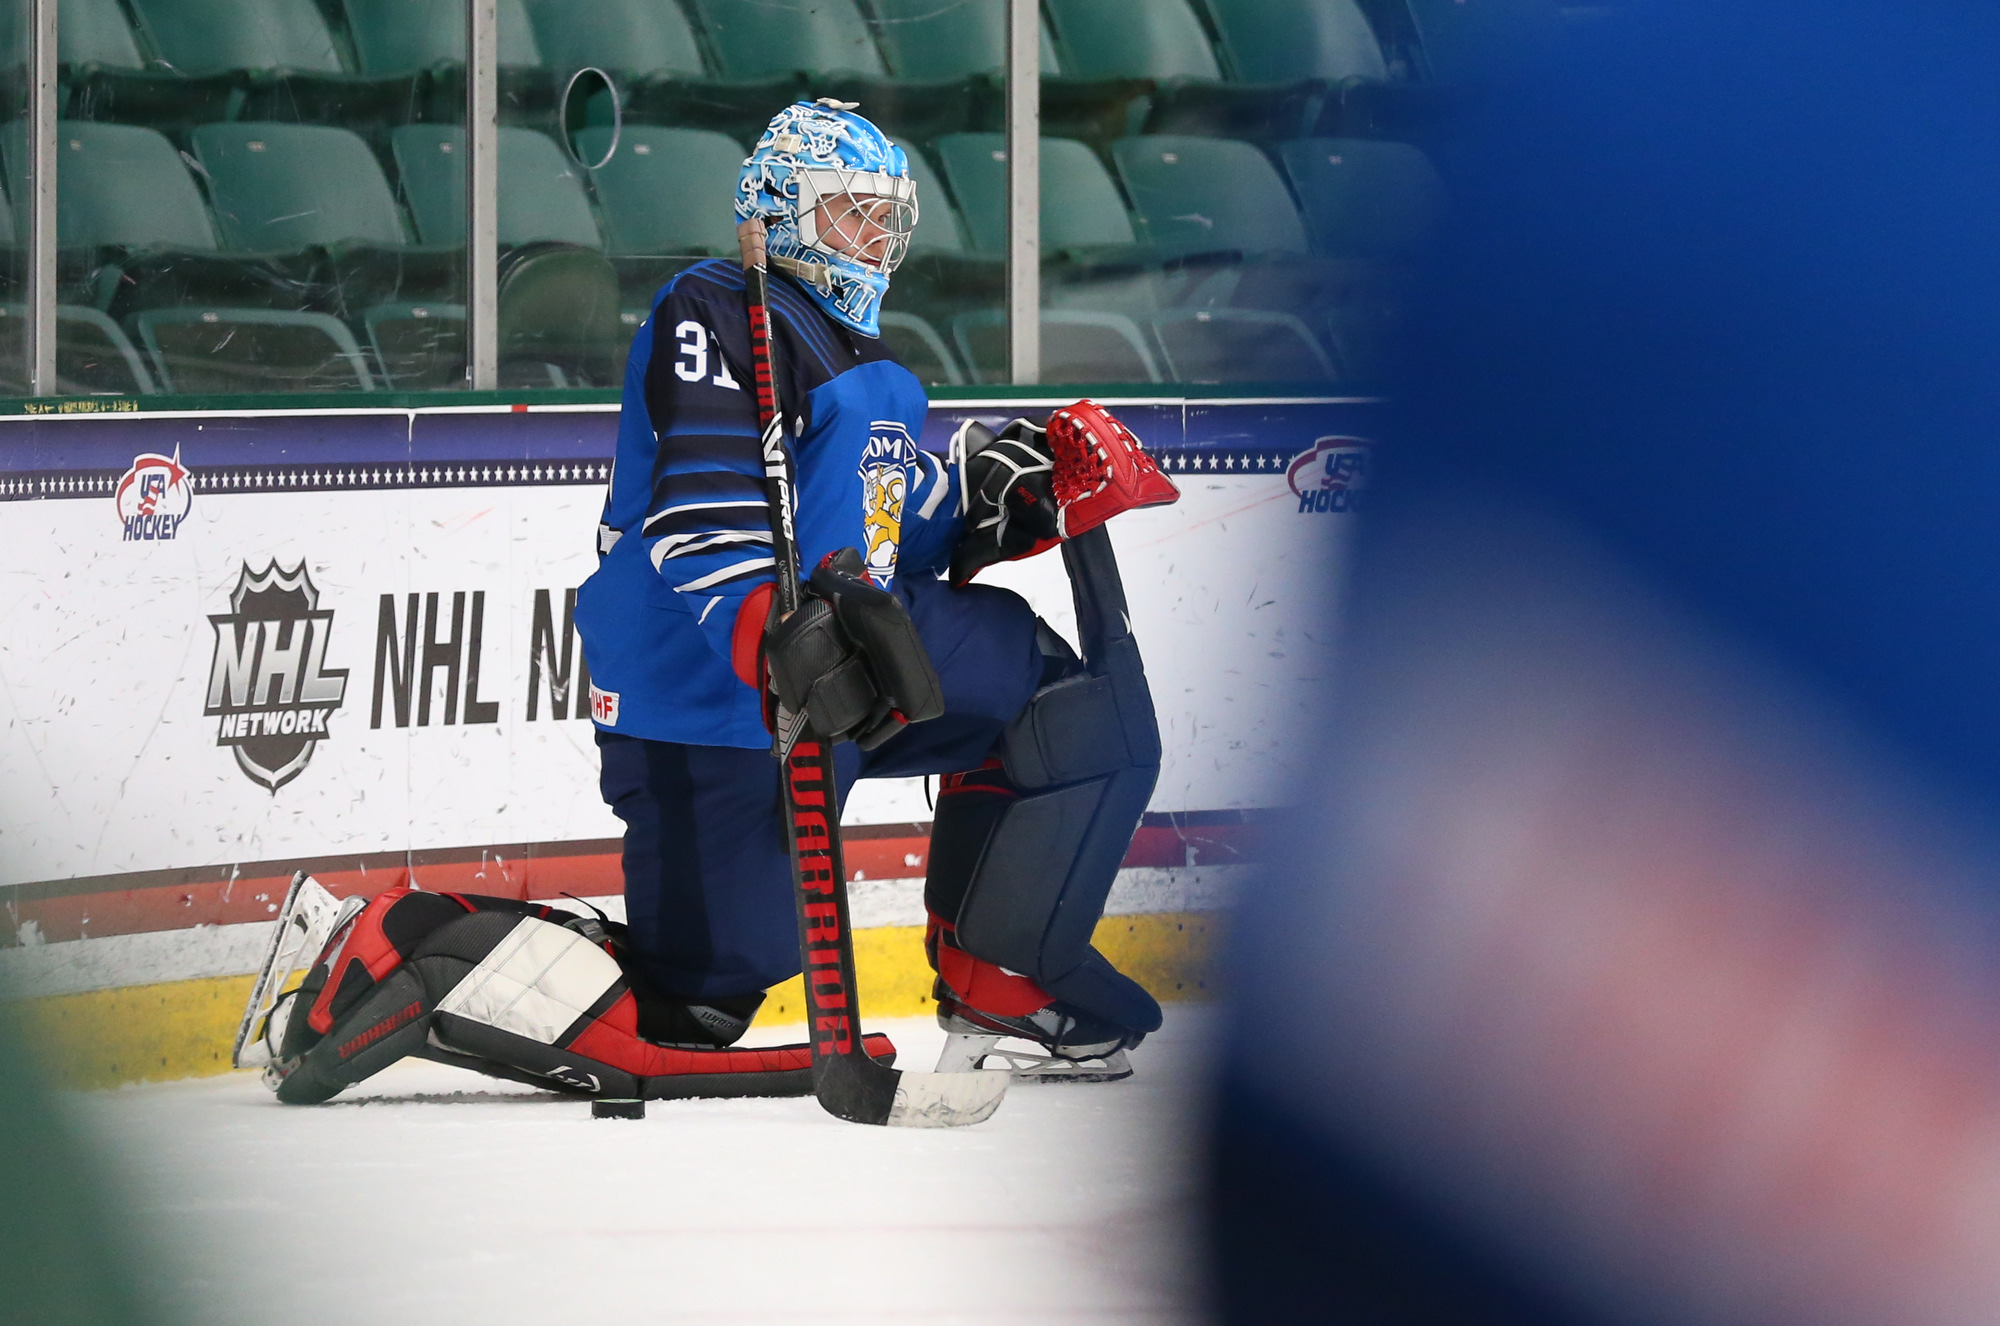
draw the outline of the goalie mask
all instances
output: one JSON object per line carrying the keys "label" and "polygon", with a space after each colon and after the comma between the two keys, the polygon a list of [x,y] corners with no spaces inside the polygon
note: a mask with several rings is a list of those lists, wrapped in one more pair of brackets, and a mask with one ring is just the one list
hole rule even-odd
{"label": "goalie mask", "polygon": [[828,98],[788,106],[773,119],[743,167],[734,210],[740,220],[761,218],[767,226],[767,251],[771,265],[801,281],[826,312],[868,337],[879,336],[878,312],[891,275],[906,253],[919,210],[905,152],[845,103]]}

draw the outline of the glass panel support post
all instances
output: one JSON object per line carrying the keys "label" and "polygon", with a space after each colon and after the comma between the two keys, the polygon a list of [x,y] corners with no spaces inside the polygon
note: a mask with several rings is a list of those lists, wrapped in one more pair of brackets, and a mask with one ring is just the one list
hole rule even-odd
{"label": "glass panel support post", "polygon": [[26,278],[27,332],[25,347],[29,390],[33,396],[57,395],[56,358],[57,254],[57,74],[58,52],[57,0],[32,0],[27,17],[30,73],[26,175],[28,246]]}
{"label": "glass panel support post", "polygon": [[498,387],[497,266],[498,33],[497,0],[467,0],[466,127],[468,384],[473,390],[491,391]]}
{"label": "glass panel support post", "polygon": [[1039,226],[1040,50],[1040,8],[1038,0],[1007,0],[1006,129],[1008,219],[1007,242],[1007,294],[1010,378],[1016,384],[1038,383],[1041,363],[1040,309],[1041,299]]}

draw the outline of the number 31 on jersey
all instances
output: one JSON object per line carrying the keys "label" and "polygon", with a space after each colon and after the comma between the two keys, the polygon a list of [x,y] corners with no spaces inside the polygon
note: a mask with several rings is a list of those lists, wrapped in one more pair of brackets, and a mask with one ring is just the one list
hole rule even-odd
{"label": "number 31 on jersey", "polygon": [[[699,382],[708,377],[710,334],[702,324],[693,320],[683,320],[674,330],[680,353],[674,365],[675,374],[684,381]],[[717,346],[713,385],[729,389],[740,390],[740,384],[731,377],[724,357]]]}

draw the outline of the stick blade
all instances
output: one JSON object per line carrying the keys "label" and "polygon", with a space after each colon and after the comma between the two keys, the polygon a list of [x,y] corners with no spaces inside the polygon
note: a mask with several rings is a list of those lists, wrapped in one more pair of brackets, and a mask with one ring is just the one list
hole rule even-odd
{"label": "stick blade", "polygon": [[997,1112],[1011,1080],[1008,1072],[971,1072],[953,1073],[903,1072],[897,1085],[893,1104],[886,1122],[888,1126],[937,1128],[965,1126],[982,1122]]}
{"label": "stick blade", "polygon": [[834,1055],[815,1064],[814,1093],[825,1110],[846,1121],[879,1126],[944,1128],[966,1126],[984,1121],[996,1111],[1010,1082],[1009,1074],[996,1072],[932,1073],[899,1071],[862,1055]]}

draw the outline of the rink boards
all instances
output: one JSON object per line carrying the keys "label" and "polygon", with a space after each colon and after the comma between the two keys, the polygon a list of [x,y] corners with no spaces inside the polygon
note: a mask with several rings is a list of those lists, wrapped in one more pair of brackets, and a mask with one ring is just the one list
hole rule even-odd
{"label": "rink boards", "polygon": [[[0,419],[0,622],[0,979],[93,1045],[115,1028],[129,1043],[80,1077],[176,1076],[217,1066],[277,900],[294,869],[308,869],[336,892],[370,894],[401,883],[528,897],[618,899],[617,823],[598,797],[587,671],[570,619],[575,589],[588,574],[617,421],[609,406],[99,414]],[[1285,795],[1326,671],[1344,537],[1365,478],[1374,407],[1364,400],[1109,400],[1184,491],[1177,506],[1125,515],[1111,526],[1159,714],[1166,756],[1157,793],[1115,890],[1102,941],[1167,998],[1193,990],[1207,920],[1257,858],[1257,833]],[[928,983],[912,927],[919,925],[929,812],[920,782],[863,783],[847,806],[856,928],[865,928],[863,988],[880,1015],[920,1012]],[[991,571],[1067,634],[1073,619],[1059,558],[1045,557]],[[939,450],[965,416],[996,424],[1047,402],[947,402],[934,407],[921,444]],[[767,1020],[797,1015],[782,990],[767,1007]]]}

